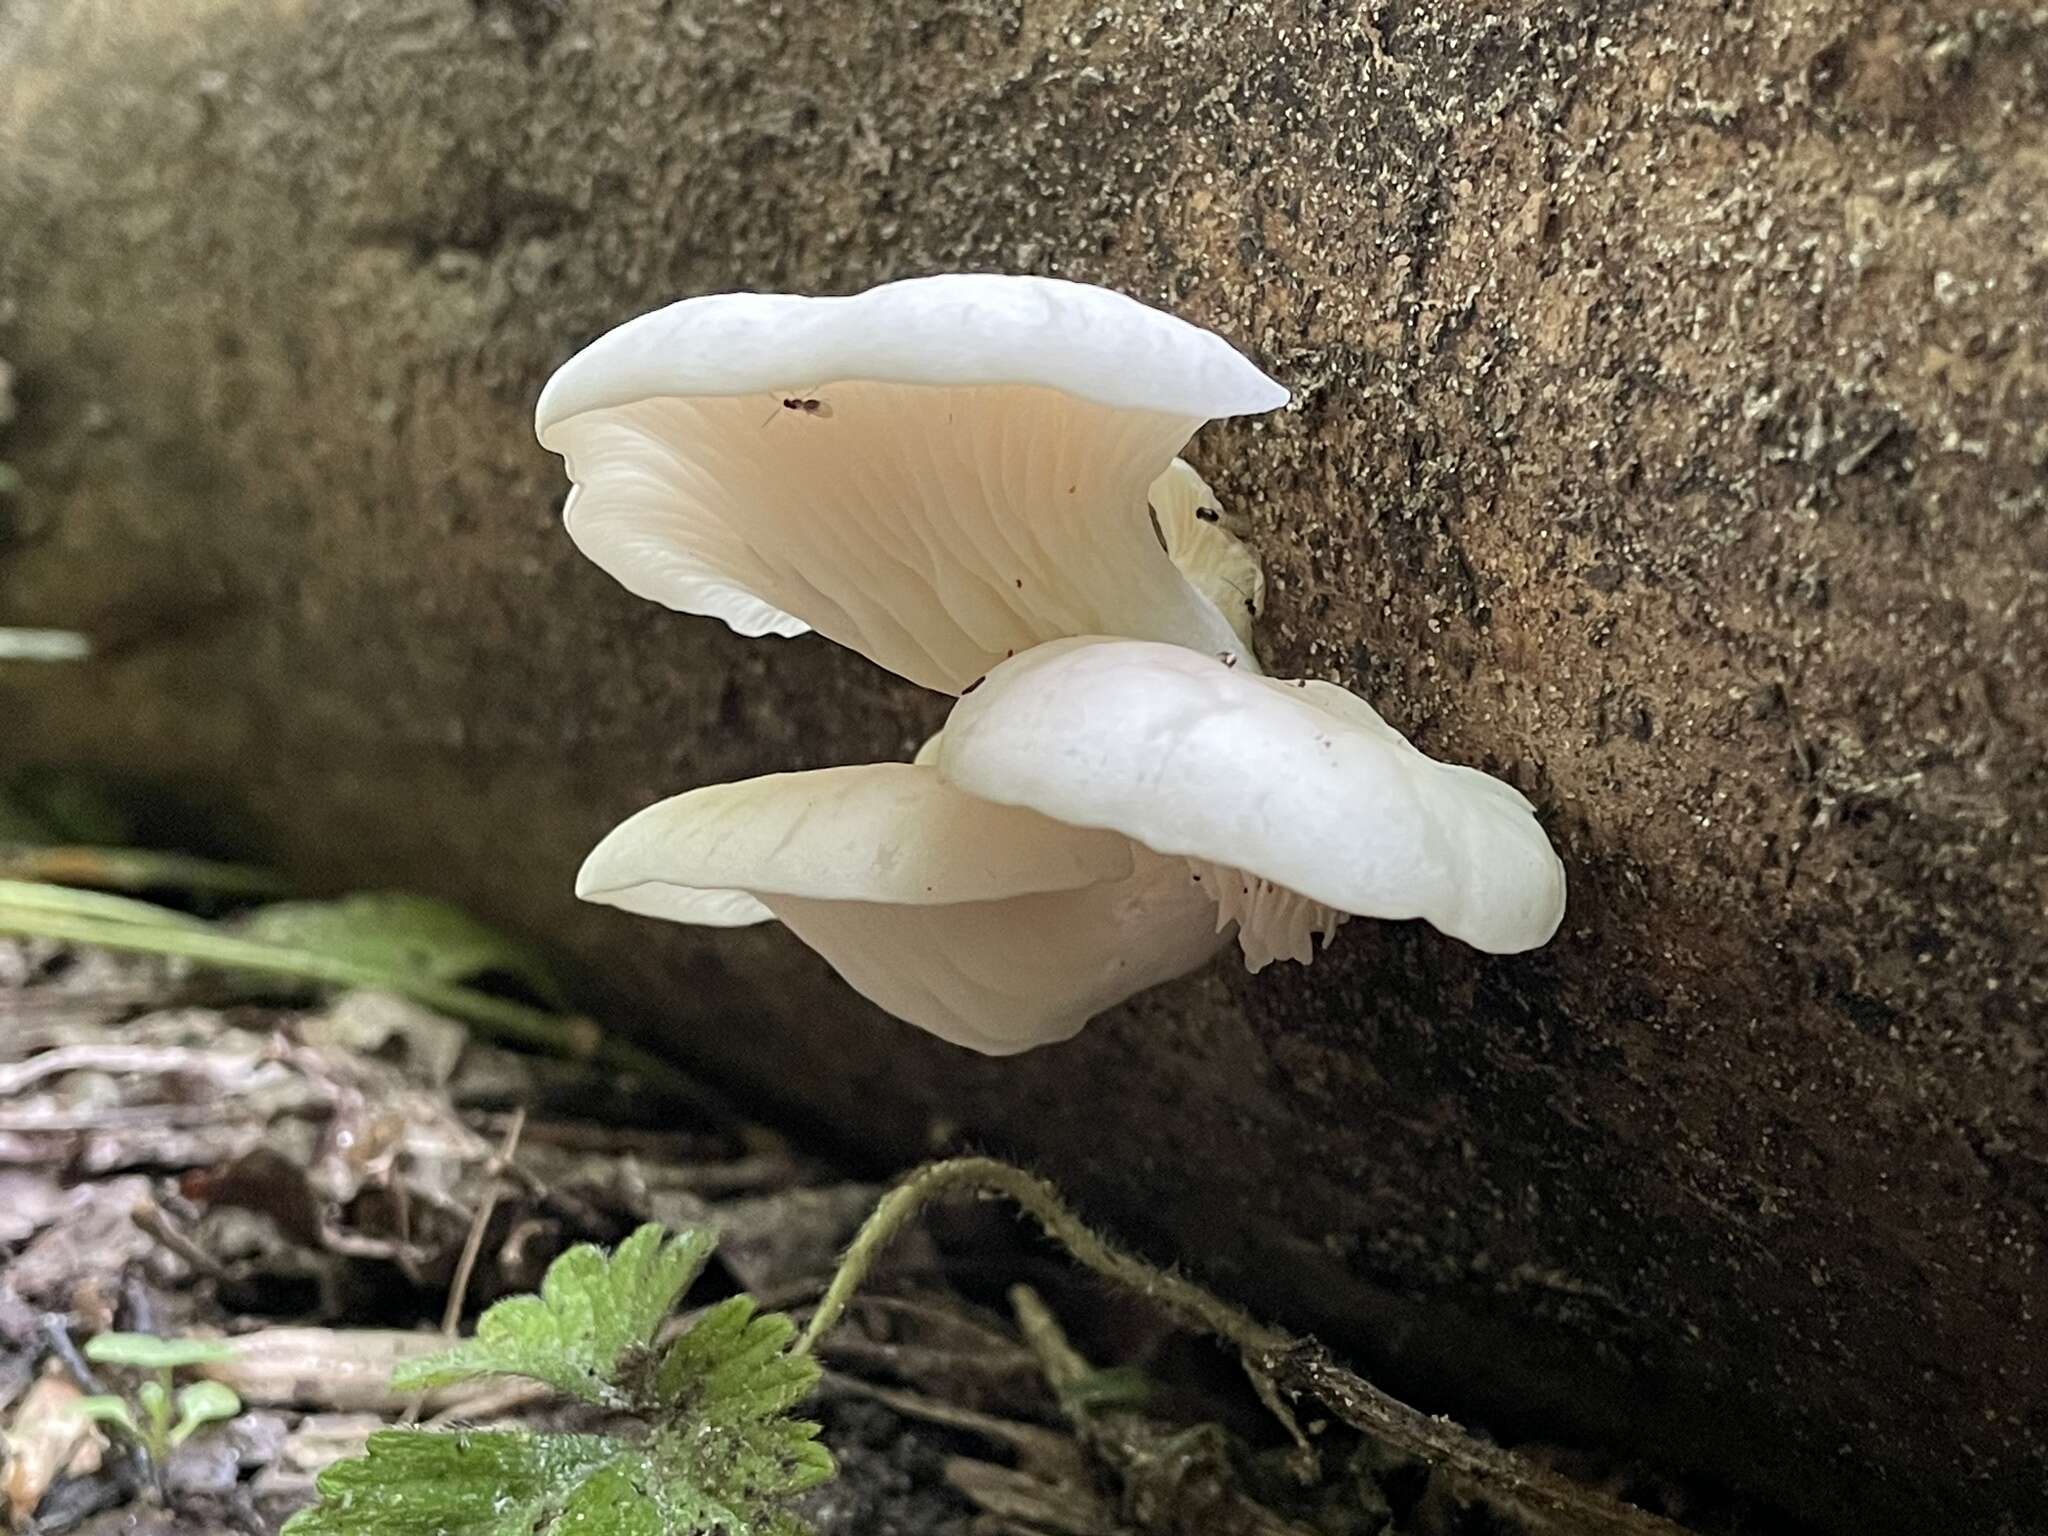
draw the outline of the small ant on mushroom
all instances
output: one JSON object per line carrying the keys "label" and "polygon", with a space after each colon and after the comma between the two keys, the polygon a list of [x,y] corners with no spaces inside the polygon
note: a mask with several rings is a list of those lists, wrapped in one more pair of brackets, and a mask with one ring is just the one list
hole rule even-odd
{"label": "small ant on mushroom", "polygon": [[[780,397],[778,409],[797,413],[819,419],[830,419],[833,413],[829,403],[818,397],[798,396]],[[761,425],[764,430],[776,419],[776,411],[772,410]]]}

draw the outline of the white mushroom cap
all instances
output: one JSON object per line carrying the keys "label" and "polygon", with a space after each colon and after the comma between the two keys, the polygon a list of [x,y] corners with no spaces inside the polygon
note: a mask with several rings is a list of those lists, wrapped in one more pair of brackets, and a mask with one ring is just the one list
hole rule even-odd
{"label": "white mushroom cap", "polygon": [[575,485],[564,517],[580,548],[630,589],[679,610],[717,616],[745,635],[819,632],[926,686],[955,693],[1009,655],[1072,633],[1123,633],[1214,651],[1239,644],[1222,614],[1180,575],[1151,534],[1145,493],[1204,420],[1279,407],[1287,394],[1219,337],[1114,292],[1042,278],[946,275],[894,283],[845,299],[735,293],[688,300],[619,326],[563,366],[543,392],[536,420],[541,443],[564,456]]}
{"label": "white mushroom cap", "polygon": [[951,714],[932,758],[940,774],[976,797],[1030,808],[1071,826],[1115,830],[1162,854],[1179,855],[1218,878],[1242,874],[1242,890],[1222,893],[1253,968],[1277,954],[1306,958],[1308,931],[1328,932],[1341,913],[1392,919],[1418,918],[1484,951],[1517,952],[1544,944],[1561,923],[1565,900],[1564,871],[1525,798],[1477,770],[1438,763],[1419,752],[1363,702],[1335,684],[1268,679],[1183,648],[1136,641],[1078,639],[1042,645],[995,669]]}
{"label": "white mushroom cap", "polygon": [[677,921],[724,925],[752,910],[778,918],[827,959],[849,984],[888,1011],[948,1040],[996,1055],[1069,1037],[1095,1012],[1202,964],[1220,945],[1214,909],[1178,861],[1161,860],[1116,834],[1063,826],[1028,810],[973,799],[921,766],[885,764],[778,775],[692,791],[644,809],[610,833],[585,861],[576,889],[586,899]]}

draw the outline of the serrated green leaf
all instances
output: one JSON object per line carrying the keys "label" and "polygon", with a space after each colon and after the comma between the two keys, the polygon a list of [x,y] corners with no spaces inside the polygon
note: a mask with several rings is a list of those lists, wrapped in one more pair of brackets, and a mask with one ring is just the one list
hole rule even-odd
{"label": "serrated green leaf", "polygon": [[330,1466],[318,1479],[320,1503],[287,1522],[283,1536],[696,1536],[800,1536],[806,1527],[778,1510],[731,1504],[681,1479],[647,1448],[602,1435],[537,1435],[511,1431],[454,1432],[384,1430],[370,1436],[365,1456]]}
{"label": "serrated green leaf", "polygon": [[151,1370],[174,1369],[230,1359],[234,1351],[222,1341],[195,1339],[164,1339],[149,1334],[108,1332],[96,1336],[86,1342],[82,1350],[88,1360],[96,1363]]}
{"label": "serrated green leaf", "polygon": [[717,1304],[672,1345],[657,1374],[657,1392],[673,1410],[715,1425],[738,1424],[782,1414],[813,1390],[821,1372],[811,1356],[788,1354],[796,1330],[786,1315],[774,1313],[756,1315],[752,1299],[741,1294]]}
{"label": "serrated green leaf", "polygon": [[828,1481],[837,1471],[830,1453],[817,1440],[818,1427],[810,1422],[784,1419],[708,1430],[701,1426],[681,1426],[662,1432],[648,1443],[654,1486],[682,1495],[675,1505],[698,1523],[680,1528],[726,1530],[743,1536],[770,1528],[775,1503]]}
{"label": "serrated green leaf", "polygon": [[651,1443],[651,1453],[669,1482],[697,1489],[729,1508],[759,1512],[772,1502],[828,1481],[837,1469],[828,1451],[817,1440],[817,1425],[786,1417],[787,1411],[814,1388],[821,1372],[811,1356],[789,1354],[795,1327],[783,1314],[756,1314],[752,1298],[737,1296],[716,1305],[670,1347],[656,1374],[656,1387],[669,1417],[664,1430]]}
{"label": "serrated green leaf", "polygon": [[644,1492],[631,1473],[644,1467],[636,1455],[629,1466],[616,1462],[599,1470],[578,1486],[566,1500],[556,1521],[546,1528],[550,1536],[666,1536],[689,1528],[666,1522],[657,1503]]}
{"label": "serrated green leaf", "polygon": [[570,1249],[551,1265],[538,1296],[520,1296],[497,1303],[481,1316],[475,1337],[445,1353],[402,1365],[393,1376],[393,1387],[406,1392],[426,1390],[483,1375],[513,1375],[538,1380],[592,1404],[620,1408],[636,1406],[633,1394],[619,1376],[627,1351],[651,1349],[658,1329],[710,1257],[717,1239],[712,1231],[690,1231],[665,1242],[661,1228],[651,1224],[638,1229],[609,1257],[591,1244]]}
{"label": "serrated green leaf", "polygon": [[391,1430],[371,1436],[366,1457],[331,1468],[319,1479],[321,1505],[288,1523],[285,1536],[755,1536],[805,1536],[804,1524],[779,1506],[784,1499],[829,1479],[836,1469],[813,1424],[788,1417],[788,1409],[815,1386],[820,1370],[811,1358],[789,1354],[796,1328],[781,1314],[757,1314],[752,1300],[738,1296],[715,1305],[657,1360],[653,1349],[662,1324],[712,1254],[715,1234],[693,1231],[668,1240],[652,1224],[637,1231],[609,1257],[593,1247],[572,1248],[550,1267],[540,1295],[503,1300],[484,1314],[475,1337],[446,1354],[400,1367],[393,1386],[411,1392],[487,1373],[538,1379],[593,1404],[633,1411],[645,1425],[632,1440],[600,1435],[543,1436],[514,1432],[433,1433]]}
{"label": "serrated green leaf", "polygon": [[[369,1437],[365,1456],[333,1464],[318,1476],[319,1504],[292,1517],[284,1529],[288,1536],[529,1536],[566,1529],[556,1522],[575,1506],[579,1491],[633,1453],[622,1442],[596,1435],[537,1435],[508,1431],[438,1433],[413,1430],[382,1430]],[[618,1528],[630,1533],[649,1528],[623,1524]],[[618,1486],[614,1477],[605,1484],[606,1492]]]}
{"label": "serrated green leaf", "polygon": [[302,952],[321,954],[406,977],[454,984],[492,973],[513,977],[551,1007],[567,1006],[558,978],[535,952],[448,903],[409,893],[371,892],[327,902],[280,902],[257,910],[239,924],[240,934]]}

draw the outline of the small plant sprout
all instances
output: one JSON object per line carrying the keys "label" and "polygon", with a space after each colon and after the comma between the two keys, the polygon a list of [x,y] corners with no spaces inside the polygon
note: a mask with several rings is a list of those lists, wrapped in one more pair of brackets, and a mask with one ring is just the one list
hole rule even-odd
{"label": "small plant sprout", "polygon": [[[1305,962],[1351,916],[1422,920],[1478,949],[1507,954],[1547,943],[1564,915],[1565,874],[1528,802],[1509,785],[1421,754],[1362,700],[1330,682],[1267,678],[1252,643],[1265,579],[1236,519],[1176,452],[1207,419],[1277,409],[1286,393],[1217,336],[1103,290],[1030,278],[944,277],[894,284],[848,300],[736,295],[688,301],[622,326],[566,365],[542,394],[539,432],[576,481],[566,519],[580,546],[632,590],[756,635],[818,632],[957,700],[946,728],[911,762],[778,775],[696,790],[648,807],[602,840],[578,875],[578,895],[652,917],[720,927],[780,919],[872,1002],[942,1038],[994,1055],[1066,1039],[1102,1009],[1200,966],[1235,935],[1251,971],[1282,958]],[[737,426],[788,378],[828,379],[833,418],[770,448]]]}
{"label": "small plant sprout", "polygon": [[136,1333],[104,1333],[86,1342],[83,1354],[94,1363],[138,1373],[141,1377],[130,1396],[108,1395],[80,1398],[75,1411],[118,1430],[144,1451],[153,1472],[160,1472],[169,1454],[207,1424],[229,1420],[241,1412],[241,1401],[228,1386],[203,1379],[173,1390],[175,1371],[224,1360],[233,1353],[225,1344],[211,1340],[167,1339]]}

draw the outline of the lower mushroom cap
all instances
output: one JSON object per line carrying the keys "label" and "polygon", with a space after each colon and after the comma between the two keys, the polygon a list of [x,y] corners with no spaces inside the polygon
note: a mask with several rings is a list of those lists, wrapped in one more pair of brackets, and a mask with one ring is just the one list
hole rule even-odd
{"label": "lower mushroom cap", "polygon": [[889,764],[782,775],[701,789],[649,807],[613,831],[588,858],[577,883],[580,896],[649,915],[721,926],[772,914],[818,951],[854,988],[890,1012],[943,1038],[987,1053],[1004,1054],[1065,1038],[1103,1008],[1200,965],[1222,945],[1214,908],[1179,860],[1164,860],[1116,834],[1064,826],[1028,810],[976,800],[922,766]]}
{"label": "lower mushroom cap", "polygon": [[1126,879],[1075,890],[979,902],[910,908],[780,897],[768,897],[769,908],[857,991],[884,1010],[948,1041],[991,1055],[1007,1055],[1069,1038],[1094,1016],[1151,987],[1186,974],[1209,960],[1230,938],[1227,927],[1219,931],[1213,906],[1188,879],[1184,866],[1139,851],[1138,864]]}
{"label": "lower mushroom cap", "polygon": [[1059,824],[1026,809],[994,804],[963,793],[929,769],[907,764],[874,764],[767,776],[701,788],[649,806],[612,830],[588,856],[577,878],[577,895],[602,902],[647,883],[705,893],[729,892],[912,905],[939,905],[1066,890],[1122,879],[1131,873],[1133,852],[1126,838]]}

